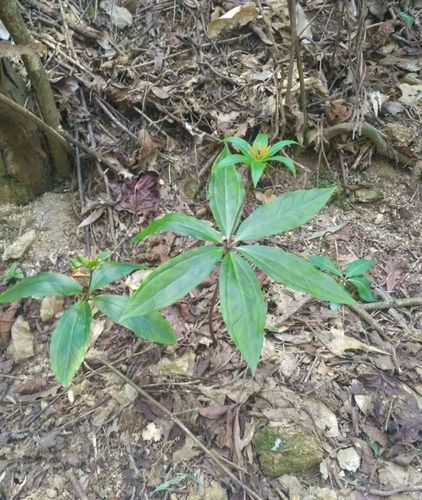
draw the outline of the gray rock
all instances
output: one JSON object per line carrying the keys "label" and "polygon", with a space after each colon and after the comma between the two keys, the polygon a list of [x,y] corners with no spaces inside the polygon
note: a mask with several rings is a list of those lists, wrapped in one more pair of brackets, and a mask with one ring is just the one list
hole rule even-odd
{"label": "gray rock", "polygon": [[33,230],[29,230],[31,231],[26,232],[13,243],[9,246],[5,248],[2,258],[3,262],[12,259],[20,259],[27,251],[30,247],[34,241],[36,237],[36,232]]}

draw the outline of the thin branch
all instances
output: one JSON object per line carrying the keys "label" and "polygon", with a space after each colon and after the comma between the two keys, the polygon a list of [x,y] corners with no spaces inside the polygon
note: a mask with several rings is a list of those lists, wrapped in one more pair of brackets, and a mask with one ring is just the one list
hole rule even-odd
{"label": "thin branch", "polygon": [[211,300],[208,318],[209,332],[213,343],[216,344],[217,342],[214,331],[213,324],[214,309],[216,304],[218,292],[218,286],[216,283],[215,287]]}
{"label": "thin branch", "polygon": [[371,303],[361,304],[361,307],[367,311],[395,308],[407,307],[422,306],[422,297],[416,297],[412,298],[402,299],[398,299],[387,301],[383,301],[375,302]]}
{"label": "thin branch", "polygon": [[233,481],[238,485],[254,499],[257,500],[264,500],[261,496],[244,483],[238,478],[222,463],[221,458],[214,451],[209,449],[187,428],[183,422],[179,420],[176,416],[160,403],[151,396],[138,385],[107,361],[99,356],[98,360],[117,375],[125,382],[130,385],[146,400],[152,404],[162,412],[184,432],[188,436],[194,441],[196,446],[209,456],[214,463]]}

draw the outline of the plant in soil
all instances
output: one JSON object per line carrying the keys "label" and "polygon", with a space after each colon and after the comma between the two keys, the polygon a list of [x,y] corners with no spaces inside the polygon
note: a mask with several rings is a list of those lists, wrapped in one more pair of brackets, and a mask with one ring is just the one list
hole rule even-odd
{"label": "plant in soil", "polygon": [[292,145],[297,145],[297,141],[287,140],[283,140],[276,143],[272,146],[268,146],[268,138],[267,134],[259,133],[251,145],[246,140],[236,137],[229,137],[224,140],[239,150],[241,154],[228,154],[221,161],[221,166],[227,167],[237,164],[243,164],[248,165],[251,169],[251,176],[255,188],[269,162],[276,162],[284,164],[295,177],[296,171],[294,163],[291,159],[280,155],[279,152],[286,147]]}
{"label": "plant in soil", "polygon": [[59,319],[52,334],[49,353],[50,367],[59,384],[68,387],[82,363],[89,345],[89,334],[93,316],[93,304],[103,314],[116,323],[132,331],[135,335],[153,342],[165,344],[176,344],[176,338],[167,320],[157,311],[151,311],[141,317],[133,316],[127,319],[122,319],[122,314],[128,303],[129,297],[120,295],[106,294],[99,294],[98,290],[139,269],[143,266],[107,261],[110,252],[103,252],[94,258],[77,257],[72,263],[81,281],[63,274],[52,272],[43,272],[20,280],[0,295],[0,303],[14,302],[27,297],[69,296],[74,299]]}
{"label": "plant in soil", "polygon": [[[344,270],[340,270],[333,261],[333,260],[326,256],[317,255],[309,257],[309,260],[319,269],[331,275],[341,284],[352,293],[357,295],[363,302],[375,302],[377,299],[373,292],[371,281],[368,279],[367,274],[373,265],[372,260],[366,259],[357,259],[348,264]],[[338,304],[332,303],[332,308],[337,308]]]}
{"label": "plant in soil", "polygon": [[123,322],[146,315],[175,303],[209,276],[216,266],[220,266],[219,281],[211,300],[209,322],[212,336],[212,314],[219,290],[221,312],[229,335],[254,374],[257,367],[263,345],[267,308],[265,298],[258,279],[251,265],[262,271],[275,281],[289,287],[309,294],[321,300],[344,304],[355,304],[354,300],[341,284],[307,260],[275,246],[251,243],[300,227],[316,215],[330,200],[335,188],[312,189],[287,192],[273,201],[258,208],[241,223],[245,193],[245,188],[233,161],[226,161],[231,155],[227,145],[214,163],[209,189],[209,202],[218,230],[205,221],[180,213],[169,213],[155,220],[133,239],[136,244],[153,234],[168,231],[206,242],[203,246],[186,251],[162,264],[148,276],[130,299],[122,316]]}

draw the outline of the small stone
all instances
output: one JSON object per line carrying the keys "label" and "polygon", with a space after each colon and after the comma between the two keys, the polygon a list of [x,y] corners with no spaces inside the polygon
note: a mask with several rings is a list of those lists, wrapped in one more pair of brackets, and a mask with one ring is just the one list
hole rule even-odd
{"label": "small stone", "polygon": [[33,340],[33,336],[28,322],[24,320],[22,316],[19,316],[11,327],[11,342],[7,351],[9,356],[13,357],[14,361],[18,362],[34,356]]}
{"label": "small stone", "polygon": [[8,247],[5,248],[2,258],[3,262],[12,259],[19,259],[25,254],[36,238],[36,234],[34,230],[31,230],[25,233],[12,244]]}
{"label": "small stone", "polygon": [[43,322],[47,322],[54,318],[57,314],[63,311],[64,302],[64,298],[60,296],[48,296],[43,298],[41,303],[40,310],[40,317]]}
{"label": "small stone", "polygon": [[353,446],[349,448],[344,449],[340,449],[337,455],[337,460],[341,468],[350,472],[355,472],[359,469],[361,460],[360,456]]}
{"label": "small stone", "polygon": [[311,434],[301,431],[293,433],[289,433],[280,428],[267,428],[257,432],[255,436],[255,448],[262,472],[271,477],[279,477],[285,474],[290,474],[304,471],[320,463],[323,458],[323,450],[320,443]]}
{"label": "small stone", "polygon": [[362,187],[357,189],[354,193],[356,201],[362,203],[373,203],[383,200],[384,196],[381,190],[377,188]]}

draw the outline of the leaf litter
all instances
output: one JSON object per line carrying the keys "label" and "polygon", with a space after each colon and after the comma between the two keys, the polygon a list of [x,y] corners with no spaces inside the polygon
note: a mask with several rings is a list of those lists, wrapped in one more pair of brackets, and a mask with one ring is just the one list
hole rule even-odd
{"label": "leaf litter", "polygon": [[[303,138],[306,126],[300,104],[300,79],[296,63],[288,84],[291,36],[286,1],[211,4],[207,2],[101,2],[99,12],[85,10],[84,2],[73,2],[68,17],[76,58],[62,33],[63,20],[58,5],[46,0],[42,17],[36,15],[35,2],[23,0],[33,21],[31,28],[35,40],[49,55],[49,70],[66,116],[73,116],[84,138],[88,116],[94,130],[90,146],[132,171],[133,179],[117,178],[108,171],[85,182],[88,205],[80,208],[75,196],[69,211],[80,213],[79,222],[72,222],[75,237],[57,237],[83,248],[82,226],[89,228],[91,242],[99,250],[116,248],[120,259],[157,265],[193,243],[188,238],[162,234],[135,248],[127,241],[155,215],[177,211],[208,218],[205,185],[220,135],[254,136],[259,129],[276,137]],[[179,417],[208,448],[235,464],[232,469],[263,498],[353,498],[402,489],[407,498],[417,498],[422,481],[417,466],[420,455],[422,393],[421,348],[422,314],[415,308],[371,312],[384,333],[380,344],[373,344],[372,327],[349,311],[331,312],[326,304],[302,301],[302,297],[268,281],[263,286],[269,297],[269,322],[263,359],[254,380],[246,373],[239,356],[225,336],[219,316],[214,319],[219,345],[208,342],[207,311],[215,279],[165,313],[177,327],[179,343],[175,349],[147,345],[117,326],[111,330],[98,328],[97,352],[106,353],[119,369]],[[304,81],[308,99],[308,138],[317,155],[296,152],[295,160],[304,167],[296,182],[277,169],[268,173],[246,205],[265,203],[287,189],[337,183],[340,187],[332,205],[301,232],[274,238],[271,243],[309,256],[329,253],[335,262],[346,257],[367,257],[375,261],[372,277],[376,285],[394,298],[421,296],[421,205],[416,160],[421,154],[418,44],[421,40],[420,10],[408,8],[416,23],[404,26],[400,2],[369,1],[366,19],[361,18],[354,2],[327,2],[316,0],[305,4],[297,14],[298,30],[303,35]],[[26,359],[0,359],[0,382],[1,395],[6,403],[0,411],[2,424],[0,460],[6,460],[5,477],[0,486],[8,498],[21,488],[27,498],[62,498],[73,494],[71,483],[54,479],[70,465],[81,488],[90,496],[147,498],[163,484],[171,498],[241,498],[238,486],[222,475],[211,459],[158,410],[142,400],[115,376],[109,377],[92,355],[74,383],[72,399],[54,384],[48,372],[47,344],[60,304],[45,305],[40,322],[40,301],[28,301],[15,311],[2,310],[2,337],[11,346],[7,331],[19,315],[27,322]],[[274,481],[261,474],[252,439],[262,425],[312,433],[326,452],[313,476],[291,474]],[[66,265],[62,252],[35,254],[35,242],[26,257],[19,257],[28,271]],[[407,159],[397,170],[378,157],[380,137]],[[11,244],[32,227],[2,215],[8,223],[5,241]],[[360,189],[384,192],[368,203],[357,205],[354,194]],[[378,132],[368,137],[362,123],[370,122]],[[127,283],[132,291],[149,271],[140,271],[137,281]],[[44,471],[43,481],[25,482],[25,477],[37,479],[39,470]],[[86,109],[80,104],[80,91],[89,96]],[[363,54],[363,61],[348,58],[350,53]],[[366,25],[366,39],[362,40],[361,23]],[[186,479],[192,474],[198,480],[193,485]],[[365,74],[359,73],[359,64],[365,62]]]}

